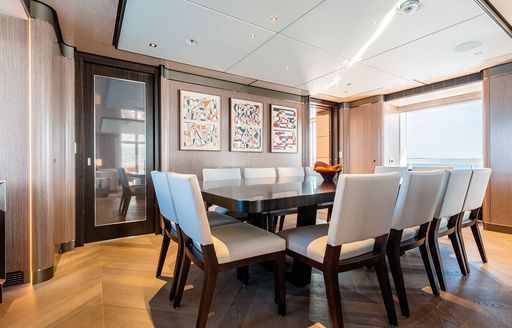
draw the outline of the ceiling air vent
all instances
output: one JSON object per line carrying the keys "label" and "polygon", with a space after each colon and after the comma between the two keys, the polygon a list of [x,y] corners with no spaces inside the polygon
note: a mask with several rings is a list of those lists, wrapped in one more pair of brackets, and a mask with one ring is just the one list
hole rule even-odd
{"label": "ceiling air vent", "polygon": [[422,4],[422,0],[406,0],[399,5],[397,9],[397,12],[402,14],[409,15],[413,14],[414,13],[421,8]]}

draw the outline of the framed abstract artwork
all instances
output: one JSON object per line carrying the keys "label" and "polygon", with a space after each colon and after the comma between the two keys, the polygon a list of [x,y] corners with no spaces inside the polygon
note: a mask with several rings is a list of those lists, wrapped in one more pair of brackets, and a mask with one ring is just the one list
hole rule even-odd
{"label": "framed abstract artwork", "polygon": [[296,108],[287,107],[275,105],[271,105],[271,152],[288,153],[297,153],[298,137],[298,112]]}
{"label": "framed abstract artwork", "polygon": [[220,128],[221,120],[221,108],[220,97],[218,96],[180,90],[180,150],[206,150],[221,151],[221,145],[220,138],[221,134]]}
{"label": "framed abstract artwork", "polygon": [[240,152],[263,152],[263,103],[255,102],[231,98],[230,121],[231,151]]}

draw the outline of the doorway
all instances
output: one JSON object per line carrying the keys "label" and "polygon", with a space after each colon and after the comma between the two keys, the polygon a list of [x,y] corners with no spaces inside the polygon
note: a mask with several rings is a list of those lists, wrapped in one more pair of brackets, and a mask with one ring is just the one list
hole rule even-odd
{"label": "doorway", "polygon": [[82,199],[77,199],[77,244],[154,232],[155,228],[155,204],[150,172],[155,169],[156,147],[156,92],[158,68],[136,64],[80,53],[77,65],[77,80],[81,82],[76,95],[81,104],[77,108],[77,122],[79,153],[77,167],[77,175],[81,178],[77,184],[77,194]]}
{"label": "doorway", "polygon": [[339,160],[338,156],[338,113],[336,104],[331,104],[324,101],[315,100],[315,102],[310,102],[309,121],[309,166],[313,166],[315,162],[320,161],[332,165],[337,164]]}

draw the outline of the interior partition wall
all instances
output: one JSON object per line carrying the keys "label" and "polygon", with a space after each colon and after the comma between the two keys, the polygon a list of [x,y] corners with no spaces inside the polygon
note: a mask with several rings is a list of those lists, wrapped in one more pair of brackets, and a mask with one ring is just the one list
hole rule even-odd
{"label": "interior partition wall", "polygon": [[52,278],[59,252],[73,248],[75,214],[74,191],[74,59],[65,57],[63,53],[73,53],[72,47],[62,51],[61,36],[56,31],[54,13],[50,8],[39,2],[30,2],[30,20],[0,15],[0,62],[3,68],[0,78],[1,107],[0,132],[3,141],[0,156],[0,179],[7,180],[8,194],[6,217],[6,252],[7,284],[19,283],[31,281],[37,283]]}

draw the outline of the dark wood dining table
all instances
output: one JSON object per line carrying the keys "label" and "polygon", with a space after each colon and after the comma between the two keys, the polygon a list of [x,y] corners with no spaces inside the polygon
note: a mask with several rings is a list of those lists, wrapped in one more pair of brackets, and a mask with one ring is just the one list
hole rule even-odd
{"label": "dark wood dining table", "polygon": [[[265,213],[281,210],[286,210],[297,207],[297,226],[315,225],[318,205],[333,202],[335,197],[336,185],[333,181],[324,181],[321,177],[313,176],[305,177],[289,177],[233,180],[203,181],[201,185],[202,196],[205,202],[219,206],[235,212],[246,213],[248,221],[263,228],[266,220]],[[311,267],[299,262],[294,262],[292,271],[287,276],[288,280],[297,286],[304,286],[310,282]]]}

